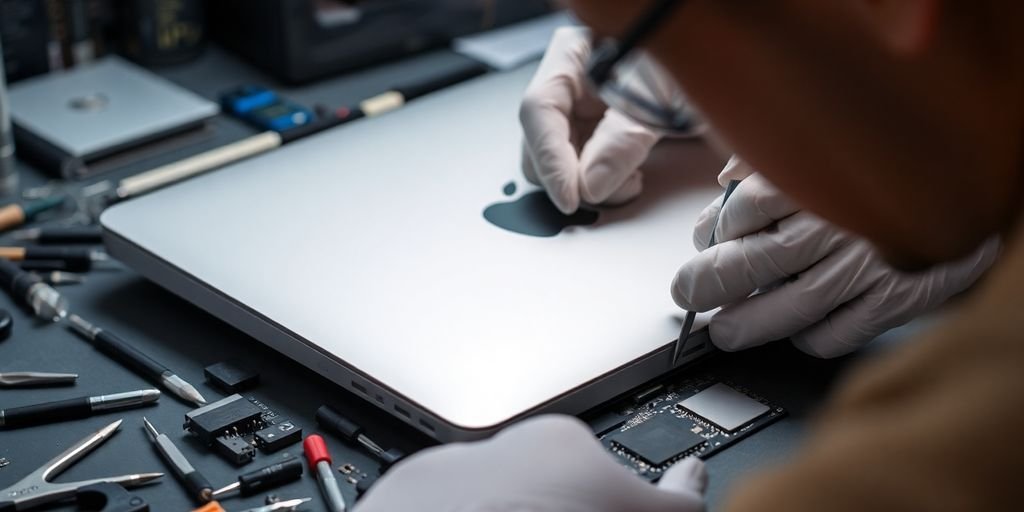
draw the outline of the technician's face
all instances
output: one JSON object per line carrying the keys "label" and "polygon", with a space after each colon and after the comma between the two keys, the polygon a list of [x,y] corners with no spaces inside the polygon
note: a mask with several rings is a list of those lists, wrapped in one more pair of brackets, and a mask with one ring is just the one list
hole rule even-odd
{"label": "technician's face", "polygon": [[[979,151],[958,149],[964,142],[963,135],[943,126],[957,124],[932,115],[931,103],[917,100],[916,87],[929,77],[901,74],[900,67],[860,25],[846,21],[858,12],[858,0],[820,2],[816,0],[778,0],[771,2],[724,0],[691,0],[684,3],[644,46],[669,70],[714,127],[725,143],[805,207],[872,240],[894,263],[910,268],[959,256],[976,246],[995,223],[989,178],[964,170],[985,168],[985,163],[973,159]],[[621,35],[652,2],[620,2],[609,0],[571,0],[571,8],[599,35]],[[766,26],[763,9],[787,7],[772,26]]]}

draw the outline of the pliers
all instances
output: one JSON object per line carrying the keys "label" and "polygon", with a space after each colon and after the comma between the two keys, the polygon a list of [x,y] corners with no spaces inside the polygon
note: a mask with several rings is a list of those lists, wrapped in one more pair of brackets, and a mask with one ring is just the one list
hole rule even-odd
{"label": "pliers", "polygon": [[75,482],[57,483],[49,481],[58,475],[111,437],[120,427],[122,420],[118,420],[80,441],[35,471],[9,487],[0,491],[0,512],[10,512],[26,510],[56,501],[73,498],[81,488],[100,483],[113,483],[128,487],[136,487],[150,482],[163,476],[163,473],[148,473],[117,476]]}
{"label": "pliers", "polygon": [[75,382],[78,377],[78,374],[61,373],[21,372],[10,372],[6,373],[0,373],[0,387],[38,386],[71,384]]}

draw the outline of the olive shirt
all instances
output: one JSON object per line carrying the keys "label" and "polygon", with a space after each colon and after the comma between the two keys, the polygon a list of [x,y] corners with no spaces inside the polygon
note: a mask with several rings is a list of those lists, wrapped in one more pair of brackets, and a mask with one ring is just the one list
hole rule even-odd
{"label": "olive shirt", "polygon": [[963,302],[927,334],[856,370],[828,404],[804,448],[791,462],[736,486],[728,511],[769,510],[800,511],[1024,510],[1024,228],[1022,222],[997,264]]}

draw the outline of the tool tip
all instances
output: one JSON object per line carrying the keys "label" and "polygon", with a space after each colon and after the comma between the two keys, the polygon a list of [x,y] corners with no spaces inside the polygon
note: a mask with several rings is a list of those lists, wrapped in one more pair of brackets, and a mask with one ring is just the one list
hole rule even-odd
{"label": "tool tip", "polygon": [[99,431],[99,435],[109,435],[118,430],[123,423],[123,419],[119,419],[108,425]]}
{"label": "tool tip", "polygon": [[165,473],[154,472],[150,473],[146,473],[138,474],[134,475],[133,481],[128,485],[133,486],[143,485],[161,478],[165,475],[163,474]]}
{"label": "tool tip", "polygon": [[159,435],[159,433],[152,424],[145,416],[143,419],[144,428],[152,441]]}

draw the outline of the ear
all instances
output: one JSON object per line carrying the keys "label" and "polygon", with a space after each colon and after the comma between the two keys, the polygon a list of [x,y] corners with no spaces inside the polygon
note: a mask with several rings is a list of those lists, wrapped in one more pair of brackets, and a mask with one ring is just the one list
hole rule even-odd
{"label": "ear", "polygon": [[867,26],[878,38],[883,45],[898,55],[909,56],[919,54],[932,44],[936,33],[941,0],[858,0]]}

